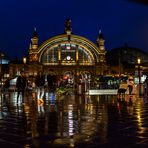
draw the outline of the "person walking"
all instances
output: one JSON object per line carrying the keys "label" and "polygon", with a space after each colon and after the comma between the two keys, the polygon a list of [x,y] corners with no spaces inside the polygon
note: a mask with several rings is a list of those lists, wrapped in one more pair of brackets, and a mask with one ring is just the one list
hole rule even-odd
{"label": "person walking", "polygon": [[147,98],[148,96],[148,76],[147,76],[144,82],[144,94]]}
{"label": "person walking", "polygon": [[26,72],[22,71],[20,73],[20,77],[19,75],[16,82],[17,94],[17,103],[18,105],[18,101],[20,94],[21,92],[22,94],[22,103],[24,103],[24,98],[25,90],[27,81],[26,78],[25,73]]}
{"label": "person walking", "polygon": [[57,79],[55,75],[52,75],[48,74],[47,77],[47,79],[49,91],[55,91],[57,84]]}
{"label": "person walking", "polygon": [[133,94],[134,86],[134,78],[131,76],[129,76],[127,83],[128,85],[129,95],[132,95]]}
{"label": "person walking", "polygon": [[126,80],[123,80],[120,84],[118,91],[118,98],[122,97],[122,100],[125,96],[125,92],[126,93],[128,86]]}
{"label": "person walking", "polygon": [[10,79],[8,77],[4,84],[3,88],[4,90],[4,94],[7,94],[9,91],[10,83]]}
{"label": "person walking", "polygon": [[37,99],[43,99],[44,93],[44,92],[45,78],[43,74],[42,76],[42,72],[39,72],[36,77],[35,82],[37,89]]}

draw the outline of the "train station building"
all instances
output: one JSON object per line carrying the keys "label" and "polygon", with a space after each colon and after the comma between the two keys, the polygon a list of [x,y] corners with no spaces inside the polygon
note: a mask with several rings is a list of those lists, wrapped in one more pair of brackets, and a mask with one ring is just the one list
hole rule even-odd
{"label": "train station building", "polygon": [[27,57],[22,65],[12,64],[10,67],[10,74],[12,75],[16,75],[22,67],[27,67],[28,72],[30,76],[34,77],[39,71],[46,75],[51,74],[55,75],[58,77],[70,77],[75,81],[79,79],[80,78],[91,78],[93,74],[94,75],[102,75],[106,74],[107,70],[107,67],[105,58],[106,52],[105,45],[105,41],[101,32],[101,30],[98,34],[98,38],[96,40],[96,44],[84,37],[77,35],[73,34],[72,29],[72,23],[70,19],[65,20],[65,29],[63,34],[52,37],[43,42],[39,45],[39,39],[38,34],[36,29],[35,28],[32,36],[30,45],[28,51],[28,57]]}

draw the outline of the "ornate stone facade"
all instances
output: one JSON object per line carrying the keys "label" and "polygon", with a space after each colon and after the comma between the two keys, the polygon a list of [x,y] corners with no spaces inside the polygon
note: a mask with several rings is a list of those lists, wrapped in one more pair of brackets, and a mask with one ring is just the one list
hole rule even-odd
{"label": "ornate stone facade", "polygon": [[31,65],[35,66],[35,63],[40,63],[42,66],[43,73],[46,74],[53,73],[53,72],[57,75],[62,75],[67,71],[72,71],[73,75],[78,75],[82,73],[86,73],[88,72],[91,74],[96,75],[100,75],[104,74],[107,69],[105,57],[106,51],[104,43],[104,39],[101,32],[99,32],[99,35],[97,39],[97,44],[95,44],[89,40],[81,36],[75,35],[72,33],[72,29],[71,20],[67,19],[65,23],[65,33],[60,35],[55,36],[49,39],[48,39],[39,46],[38,43],[38,35],[35,28],[33,35],[31,39],[31,42],[29,50],[29,65]]}

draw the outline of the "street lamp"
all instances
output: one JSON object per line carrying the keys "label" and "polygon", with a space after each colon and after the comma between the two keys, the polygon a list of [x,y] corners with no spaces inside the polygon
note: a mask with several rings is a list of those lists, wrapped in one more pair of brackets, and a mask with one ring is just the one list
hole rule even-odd
{"label": "street lamp", "polygon": [[2,70],[3,60],[4,54],[2,53],[0,53],[0,87],[2,87]]}
{"label": "street lamp", "polygon": [[24,66],[23,68],[25,71],[25,65],[27,60],[26,57],[23,57],[23,62]]}
{"label": "street lamp", "polygon": [[23,63],[26,64],[26,57],[23,58]]}
{"label": "street lamp", "polygon": [[138,72],[139,84],[139,97],[141,97],[141,74],[140,70],[142,69],[140,69],[141,59],[139,57],[137,60],[138,68]]}
{"label": "street lamp", "polygon": [[[1,93],[2,89],[2,70],[3,60],[4,54],[2,53],[0,53],[0,100],[1,98],[0,103],[0,107],[2,107],[3,100],[2,99],[2,91]],[[3,109],[1,108],[0,108],[1,110]]]}

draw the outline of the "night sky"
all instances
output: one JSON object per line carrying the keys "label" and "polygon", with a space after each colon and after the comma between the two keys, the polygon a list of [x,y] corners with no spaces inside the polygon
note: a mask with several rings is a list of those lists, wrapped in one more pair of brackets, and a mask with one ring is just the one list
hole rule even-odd
{"label": "night sky", "polygon": [[101,30],[105,40],[105,45],[107,50],[123,46],[126,42],[130,47],[135,47],[143,50],[148,52],[148,5],[136,2],[126,0],[52,0],[1,0],[0,3],[0,50],[6,54],[11,57],[21,57],[27,54],[27,50],[29,46],[31,37],[35,26],[39,35],[39,43],[41,43],[54,35],[58,35],[64,33],[64,27],[65,19],[71,18],[72,22],[72,32],[77,35],[83,36],[95,43],[98,36],[99,30]]}

